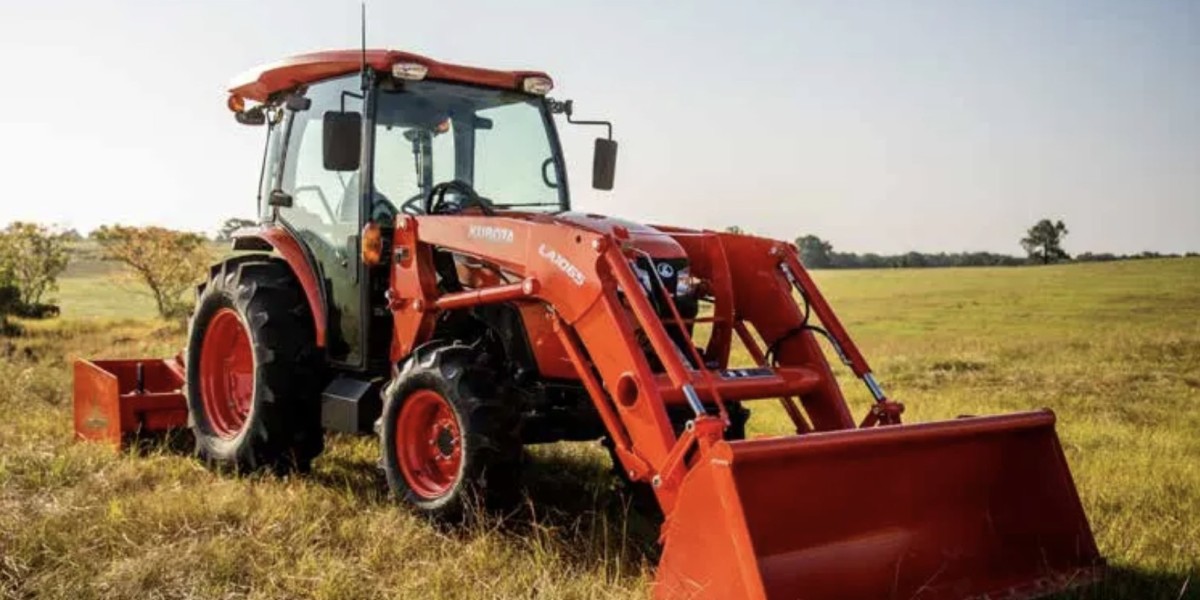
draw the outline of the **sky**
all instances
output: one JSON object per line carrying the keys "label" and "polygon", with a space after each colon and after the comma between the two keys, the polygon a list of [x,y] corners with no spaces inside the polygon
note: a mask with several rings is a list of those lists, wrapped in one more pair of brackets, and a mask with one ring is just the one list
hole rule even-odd
{"label": "sky", "polygon": [[[555,78],[554,97],[575,99],[576,117],[611,119],[621,148],[613,192],[589,190],[592,141],[598,130],[561,124],[575,208],[651,223],[718,229],[734,224],[756,234],[789,240],[809,232],[832,242],[836,250],[885,253],[983,250],[1017,254],[1022,233],[1039,218],[1063,219],[1070,231],[1064,245],[1069,252],[1200,251],[1200,2],[1193,0],[938,1],[712,2],[543,1],[368,2],[368,46],[410,50],[439,60],[498,68],[545,70]],[[212,233],[227,216],[253,216],[263,129],[237,125],[225,106],[227,81],[252,66],[311,50],[358,47],[359,2],[302,0],[108,1],[5,1],[0,7],[0,163],[0,222],[31,220],[88,230],[105,223],[155,224]]]}

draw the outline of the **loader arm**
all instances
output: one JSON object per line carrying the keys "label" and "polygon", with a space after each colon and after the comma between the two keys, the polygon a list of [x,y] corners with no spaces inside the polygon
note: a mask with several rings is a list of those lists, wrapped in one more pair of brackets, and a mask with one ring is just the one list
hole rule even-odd
{"label": "loader arm", "polygon": [[[900,406],[884,396],[867,363],[789,245],[756,237],[663,228],[684,250],[712,305],[710,342],[697,349],[677,308],[666,292],[659,312],[650,304],[653,291],[640,285],[630,261],[655,260],[620,230],[602,232],[549,215],[399,217],[396,228],[389,305],[396,319],[392,356],[400,361],[429,336],[439,311],[501,302],[532,303],[543,308],[631,479],[650,483],[666,517],[661,538],[664,548],[654,593],[660,598],[959,598],[979,596],[1032,597],[1095,580],[1103,567],[1047,411],[919,425],[899,425]],[[751,441],[726,441],[726,401],[768,399],[781,401],[798,435]],[[514,280],[451,293],[438,292],[432,254],[441,250],[469,256],[507,272]],[[857,427],[815,336],[824,336],[871,392],[877,403]],[[730,348],[735,336],[745,345],[758,368],[730,369]],[[677,436],[665,408],[686,405],[695,415]],[[667,334],[667,323],[685,333],[683,348]]]}
{"label": "loader arm", "polygon": [[[714,332],[709,348],[679,350],[666,331],[663,320],[675,321],[681,331],[689,330],[669,295],[662,299],[670,311],[664,318],[656,313],[645,293],[620,293],[641,288],[629,263],[643,253],[627,240],[543,215],[496,216],[455,215],[451,216],[402,216],[397,219],[389,305],[396,319],[392,353],[397,362],[430,337],[438,312],[502,301],[542,304],[581,380],[633,478],[652,483],[667,514],[697,448],[720,442],[727,422],[723,396],[738,400],[781,398],[798,431],[854,428],[854,422],[807,320],[792,295],[795,288],[826,327],[836,348],[852,357],[854,371],[869,376],[869,368],[788,245],[755,237],[675,230],[670,234],[686,249],[700,278],[714,282]],[[521,280],[449,294],[438,294],[433,256],[434,251],[450,251],[495,265]],[[728,348],[734,331],[746,332],[751,327],[772,347],[772,363],[745,377],[728,376]],[[684,435],[674,436],[665,406],[687,404],[696,414]],[[639,331],[648,339],[663,372],[654,373],[636,338]],[[764,356],[751,336],[744,336],[756,355]],[[812,427],[791,401],[798,397]],[[716,406],[715,415],[705,412],[703,405]],[[731,261],[742,268],[729,269]]]}

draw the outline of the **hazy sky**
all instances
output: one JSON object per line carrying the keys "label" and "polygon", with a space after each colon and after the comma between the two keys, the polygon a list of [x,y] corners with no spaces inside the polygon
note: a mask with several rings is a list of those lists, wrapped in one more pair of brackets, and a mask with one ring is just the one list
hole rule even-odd
{"label": "hazy sky", "polygon": [[[1069,227],[1068,251],[1200,251],[1200,1],[1168,1],[690,2],[383,2],[368,4],[368,45],[417,51],[438,59],[484,66],[545,69],[556,79],[555,97],[575,99],[578,116],[611,118],[620,144],[616,189],[609,194],[590,191],[590,141],[598,131],[562,125],[577,208],[652,222],[714,228],[737,224],[755,233],[789,239],[809,231],[832,241],[837,249],[876,252],[985,250],[1018,253],[1022,231],[1039,217],[1063,218]],[[0,102],[0,224],[15,219],[62,223],[83,229],[114,221],[213,231],[225,216],[252,216],[263,130],[237,125],[224,105],[228,79],[253,65],[310,50],[358,45],[358,3],[340,1],[70,2],[5,0],[0,8],[0,62],[4,82]]]}

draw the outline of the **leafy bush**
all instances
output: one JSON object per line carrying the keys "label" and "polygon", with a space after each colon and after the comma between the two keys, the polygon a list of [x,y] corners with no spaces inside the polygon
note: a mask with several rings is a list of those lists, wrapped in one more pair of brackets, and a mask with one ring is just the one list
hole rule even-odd
{"label": "leafy bush", "polygon": [[46,293],[57,289],[57,278],[66,268],[69,260],[66,238],[44,226],[25,222],[13,222],[0,232],[0,287],[13,286],[18,290],[18,305],[13,313],[33,315],[54,312],[58,309],[42,302]]}
{"label": "leafy bush", "polygon": [[177,319],[186,317],[192,305],[185,294],[202,276],[210,260],[204,236],[160,227],[137,227],[112,225],[99,228],[91,236],[101,244],[104,259],[123,263],[131,269],[135,279],[147,287],[155,301],[159,315],[167,319]]}

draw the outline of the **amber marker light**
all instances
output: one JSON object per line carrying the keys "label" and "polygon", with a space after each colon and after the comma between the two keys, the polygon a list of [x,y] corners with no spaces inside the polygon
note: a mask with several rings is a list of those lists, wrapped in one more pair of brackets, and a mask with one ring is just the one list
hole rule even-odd
{"label": "amber marker light", "polygon": [[375,222],[371,221],[364,226],[361,235],[361,255],[364,264],[371,267],[378,265],[382,262],[383,249],[383,241],[381,228]]}

